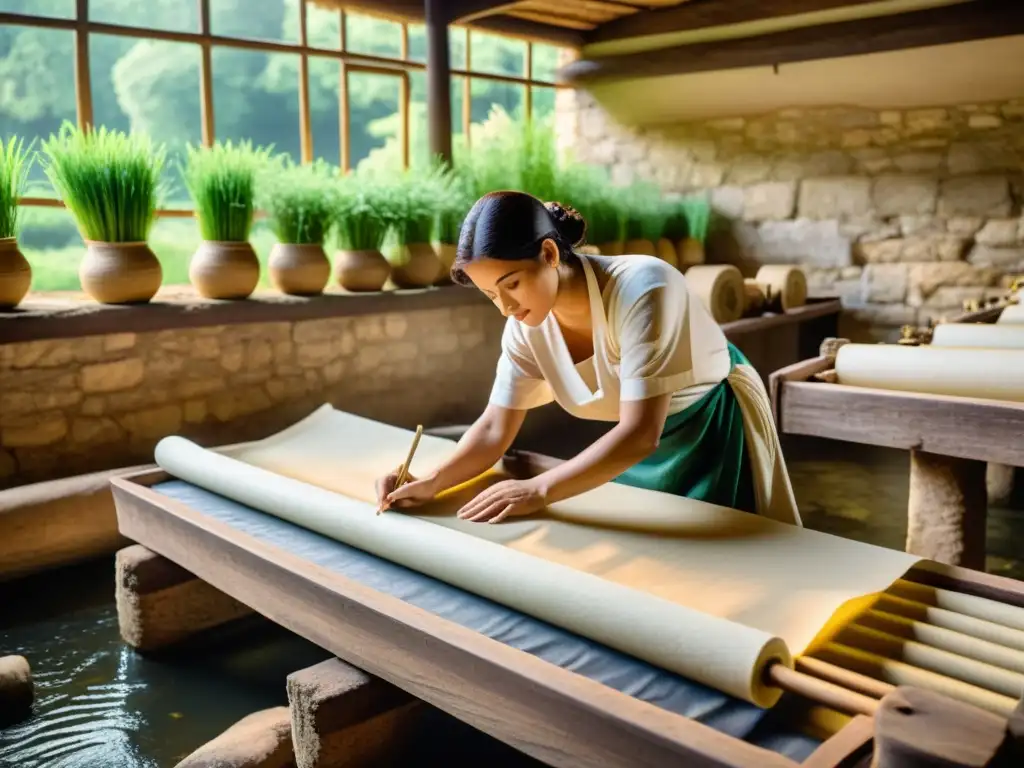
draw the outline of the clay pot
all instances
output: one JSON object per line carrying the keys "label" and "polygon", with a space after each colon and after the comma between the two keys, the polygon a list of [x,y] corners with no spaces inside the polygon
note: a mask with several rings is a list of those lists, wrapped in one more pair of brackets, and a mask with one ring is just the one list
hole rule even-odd
{"label": "clay pot", "polygon": [[0,238],[0,310],[14,309],[20,303],[27,293],[30,287],[32,278],[31,266],[19,249],[16,238]]}
{"label": "clay pot", "polygon": [[626,255],[642,255],[657,256],[657,251],[655,245],[652,241],[645,239],[634,239],[625,241],[622,252]]}
{"label": "clay pot", "polygon": [[624,244],[620,241],[607,242],[596,246],[600,254],[607,256],[618,256],[624,254]]}
{"label": "clay pot", "polygon": [[278,243],[273,246],[268,259],[268,269],[273,283],[281,292],[289,295],[310,296],[321,294],[330,278],[331,265],[321,244],[294,244]]}
{"label": "clay pot", "polygon": [[391,272],[391,266],[379,250],[340,250],[336,253],[334,270],[337,282],[343,289],[354,292],[370,292],[382,290]]}
{"label": "clay pot", "polygon": [[83,290],[96,301],[107,304],[144,303],[150,301],[160,288],[163,276],[161,264],[146,242],[107,243],[86,240],[86,252],[79,269],[79,277]]}
{"label": "clay pot", "polygon": [[684,270],[691,266],[705,263],[705,250],[701,241],[694,238],[687,237],[680,240],[676,245],[676,249],[679,268]]}
{"label": "clay pot", "polygon": [[191,282],[201,296],[209,299],[228,300],[240,300],[248,298],[256,288],[260,277],[260,263],[250,242],[209,241],[203,240],[190,261],[189,276]]}
{"label": "clay pot", "polygon": [[442,268],[439,276],[434,285],[450,285],[452,282],[450,273],[456,257],[457,251],[457,245],[448,243],[439,243],[437,249],[437,255],[441,263]]}
{"label": "clay pot", "polygon": [[657,257],[674,267],[679,267],[677,252],[674,245],[668,238],[660,238],[656,244],[656,253]]}
{"label": "clay pot", "polygon": [[392,267],[391,279],[398,288],[421,288],[431,286],[436,282],[442,271],[443,265],[432,245],[428,243],[411,243],[401,248],[399,255],[401,263]]}

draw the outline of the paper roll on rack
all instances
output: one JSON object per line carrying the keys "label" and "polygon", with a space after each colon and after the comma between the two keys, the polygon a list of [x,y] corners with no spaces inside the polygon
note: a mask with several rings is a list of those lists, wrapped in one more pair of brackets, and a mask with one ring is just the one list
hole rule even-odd
{"label": "paper roll on rack", "polygon": [[734,322],[742,316],[745,304],[745,289],[742,274],[737,267],[730,265],[696,265],[688,269],[684,275],[691,289],[701,300],[718,323]]}
{"label": "paper roll on rack", "polygon": [[955,347],[1009,349],[1024,349],[1024,325],[981,323],[942,323],[934,328],[931,345],[937,347]]}
{"label": "paper roll on rack", "polygon": [[776,311],[785,311],[803,306],[807,303],[808,288],[805,274],[800,267],[789,265],[765,265],[758,270],[755,280],[770,289],[769,306]]}
{"label": "paper roll on rack", "polygon": [[838,384],[921,393],[1024,402],[1024,350],[891,345],[887,344],[847,344],[839,348],[835,364]]}
{"label": "paper roll on rack", "polygon": [[1024,324],[1024,304],[1019,303],[1008,305],[1000,314],[997,323],[1002,324]]}

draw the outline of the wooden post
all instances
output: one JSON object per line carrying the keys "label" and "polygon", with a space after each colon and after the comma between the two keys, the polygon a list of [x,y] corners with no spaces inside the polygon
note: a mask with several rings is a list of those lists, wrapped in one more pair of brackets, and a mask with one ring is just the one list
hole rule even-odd
{"label": "wooden post", "polygon": [[908,530],[906,551],[946,564],[962,566],[983,571],[985,567],[985,541],[987,510],[986,462],[938,455],[913,448],[910,452],[910,487],[908,509]]}
{"label": "wooden post", "polygon": [[443,7],[443,0],[425,0],[425,23],[427,50],[426,74],[430,152],[432,156],[437,157],[450,164],[452,160],[451,100],[450,55],[448,33],[448,19]]}

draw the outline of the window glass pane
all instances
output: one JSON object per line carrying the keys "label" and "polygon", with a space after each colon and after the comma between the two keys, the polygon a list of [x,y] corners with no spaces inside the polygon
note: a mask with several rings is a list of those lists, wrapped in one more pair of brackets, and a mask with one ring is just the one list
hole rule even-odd
{"label": "window glass pane", "polygon": [[456,69],[466,69],[467,63],[466,59],[467,49],[467,29],[458,27],[449,27],[449,41],[450,63],[451,68]]}
{"label": "window glass pane", "polygon": [[340,166],[340,100],[339,96],[341,80],[340,64],[338,60],[310,56],[309,65],[310,95],[310,115],[314,157],[323,159],[336,166]]}
{"label": "window glass pane", "polygon": [[524,97],[524,86],[484,80],[473,77],[471,85],[472,123],[470,140],[474,143],[486,123],[503,112],[513,119],[518,119],[522,117]]}
{"label": "window glass pane", "polygon": [[410,111],[409,120],[410,142],[410,166],[415,167],[426,167],[430,161],[429,130],[429,120],[426,87],[426,75],[424,71],[413,70],[409,72],[410,80]]}
{"label": "window glass pane", "polygon": [[184,161],[186,143],[201,143],[200,76],[201,51],[199,45],[105,35],[90,35],[90,69],[95,123],[115,130],[144,133],[166,146],[167,153],[163,175],[167,193],[160,207],[189,207],[188,194],[181,180],[180,163]]}
{"label": "window glass pane", "polygon": [[527,42],[473,30],[471,30],[471,71],[518,76],[525,76],[526,50]]}
{"label": "window glass pane", "polygon": [[25,206],[21,216],[21,231],[19,235],[19,248],[32,266],[32,292],[64,291],[80,291],[78,268],[84,253],[84,245],[73,216],[64,208],[49,208]]}
{"label": "window glass pane", "polygon": [[[393,152],[399,152],[398,140],[400,133],[399,101],[400,95],[400,78],[382,74],[348,71],[350,118],[350,165],[355,169],[375,151],[379,152],[392,139],[387,154],[389,160]],[[386,161],[382,158],[373,163]]]}
{"label": "window glass pane", "polygon": [[340,12],[336,9],[326,9],[314,2],[307,0],[307,42],[310,47],[334,50],[340,49]]}
{"label": "window glass pane", "polygon": [[[297,43],[299,41],[298,4],[295,0],[262,0],[255,2],[248,0],[210,0],[210,25],[212,34],[227,37]],[[151,0],[147,0],[146,7]]]}
{"label": "window glass pane", "polygon": [[396,22],[355,13],[346,12],[346,42],[347,52],[394,58],[401,58],[401,25]]}
{"label": "window glass pane", "polygon": [[533,43],[532,64],[533,68],[532,79],[553,83],[556,79],[556,73],[560,66],[560,57],[564,50],[555,46],[543,43]]}
{"label": "window glass pane", "polygon": [[453,147],[458,146],[465,142],[465,135],[464,116],[463,112],[465,103],[464,94],[465,77],[456,75],[451,77],[451,101],[452,123]]}
{"label": "window glass pane", "polygon": [[[74,83],[74,39],[71,31],[5,25],[0,27],[0,116],[0,136],[6,141],[13,136],[22,138],[26,146],[35,140],[34,149],[40,149],[40,142],[58,131],[63,120],[76,121],[76,103]],[[26,197],[56,197],[39,161],[30,166]]]}
{"label": "window glass pane", "polygon": [[408,59],[412,61],[425,62],[427,55],[427,49],[425,27],[421,24],[410,23],[408,26]]}
{"label": "window glass pane", "polygon": [[212,53],[212,70],[215,123],[215,133],[218,140],[251,140],[254,145],[265,146],[273,144],[275,153],[287,153],[296,163],[301,160],[299,124],[298,80],[299,58],[297,54],[272,53],[215,47]]}
{"label": "window glass pane", "polygon": [[548,119],[554,116],[555,108],[555,104],[556,88],[535,86],[531,88],[532,94],[532,117],[536,119]]}
{"label": "window glass pane", "polygon": [[90,21],[154,29],[195,33],[199,31],[198,2],[181,2],[181,0],[150,0],[126,3],[122,0],[89,0],[88,11]]}
{"label": "window glass pane", "polygon": [[[28,16],[36,16],[67,19],[75,18],[75,0],[0,0],[0,12],[15,13]],[[4,46],[0,45],[0,51]]]}

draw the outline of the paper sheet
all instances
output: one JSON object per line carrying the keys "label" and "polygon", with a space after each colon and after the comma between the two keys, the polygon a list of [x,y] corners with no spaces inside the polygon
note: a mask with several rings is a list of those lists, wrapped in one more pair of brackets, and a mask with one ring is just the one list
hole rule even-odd
{"label": "paper sheet", "polygon": [[[545,515],[494,525],[463,522],[452,515],[481,485],[449,494],[413,515],[394,511],[375,516],[373,481],[403,461],[413,433],[324,407],[298,424],[265,440],[214,453],[177,437],[164,439],[157,448],[157,462],[172,474],[200,486],[418,570],[762,706],[775,704],[779,691],[765,688],[758,675],[773,657],[785,662],[804,651],[849,602],[877,594],[905,573],[919,559],[905,553],[867,545],[700,502],[612,483],[551,507]],[[424,435],[411,467],[414,475],[423,473],[453,452],[455,442]]]}
{"label": "paper sheet", "polygon": [[954,347],[1008,349],[1024,349],[1024,324],[966,323],[945,323],[937,325],[934,329],[931,346],[936,347]]}

